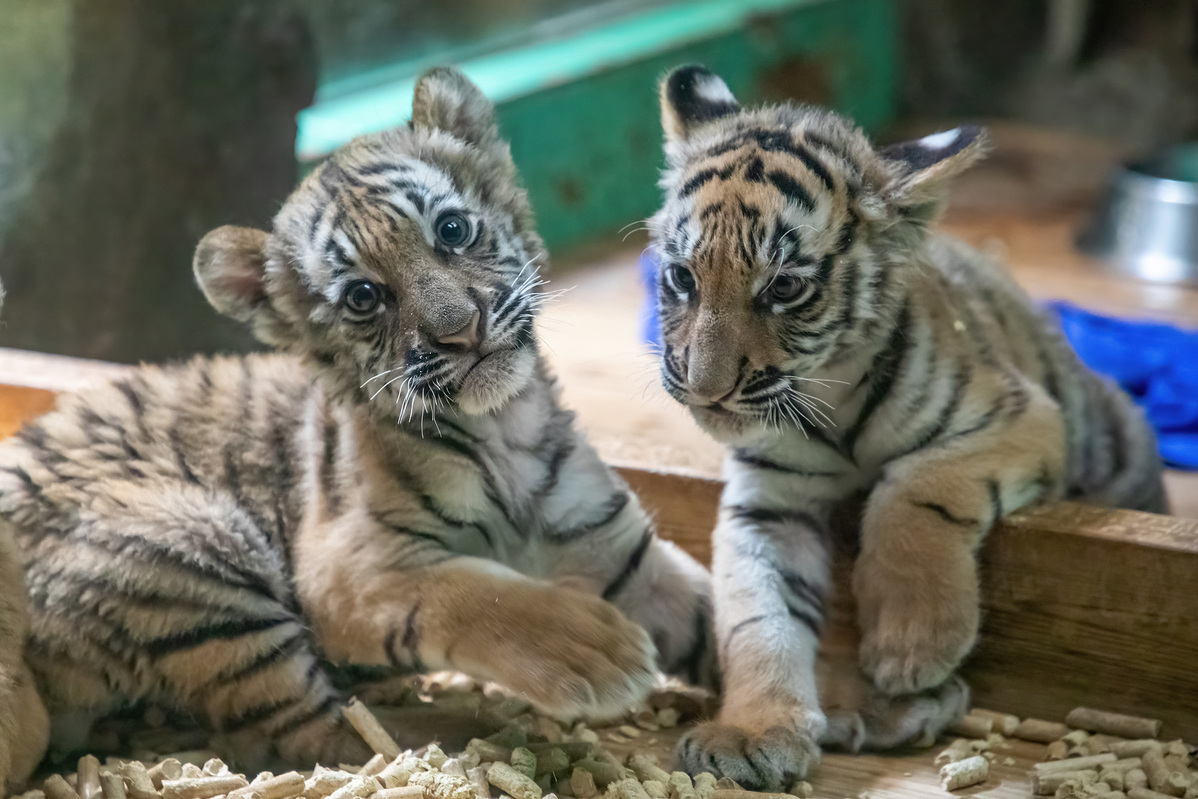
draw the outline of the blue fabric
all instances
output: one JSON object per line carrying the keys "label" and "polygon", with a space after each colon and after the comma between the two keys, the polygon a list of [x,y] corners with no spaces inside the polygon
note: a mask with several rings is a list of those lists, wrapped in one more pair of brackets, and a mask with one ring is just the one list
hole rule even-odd
{"label": "blue fabric", "polygon": [[1198,470],[1198,331],[1186,331],[1166,324],[1116,319],[1089,312],[1067,303],[1057,302],[1049,305],[1059,319],[1064,333],[1083,362],[1094,371],[1109,376],[1135,399],[1156,431],[1162,459],[1173,468]]}
{"label": "blue fabric", "polygon": [[[1135,399],[1157,433],[1161,456],[1169,466],[1181,469],[1198,470],[1198,331],[1186,331],[1164,324],[1116,319],[1089,312],[1067,303],[1055,302],[1048,306],[1056,315],[1067,338],[1081,359],[1089,368],[1114,380]],[[656,304],[657,259],[650,248],[639,259],[640,274],[648,295],[642,318],[642,333],[645,341],[654,346],[660,345],[660,329]]]}
{"label": "blue fabric", "polygon": [[659,320],[657,312],[657,282],[658,264],[657,259],[651,248],[647,248],[640,254],[639,265],[641,279],[647,294],[647,299],[643,306],[642,329],[642,339],[653,347],[659,346],[661,337]]}

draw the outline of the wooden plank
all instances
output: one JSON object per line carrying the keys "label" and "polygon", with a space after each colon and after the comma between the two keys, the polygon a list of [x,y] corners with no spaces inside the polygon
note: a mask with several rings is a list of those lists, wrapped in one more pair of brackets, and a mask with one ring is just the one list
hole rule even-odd
{"label": "wooden plank", "polygon": [[[1058,720],[1078,704],[1164,719],[1166,737],[1198,738],[1198,692],[1195,688],[1194,667],[1198,657],[1198,521],[1061,502],[1011,517],[992,532],[981,552],[983,622],[980,643],[964,669],[978,705],[1014,713]],[[660,532],[708,564],[711,546],[705,539],[714,524],[720,482],[625,467],[619,470],[659,522]],[[854,669],[857,634],[847,563],[837,563],[836,601],[823,644],[824,673],[833,674]]]}

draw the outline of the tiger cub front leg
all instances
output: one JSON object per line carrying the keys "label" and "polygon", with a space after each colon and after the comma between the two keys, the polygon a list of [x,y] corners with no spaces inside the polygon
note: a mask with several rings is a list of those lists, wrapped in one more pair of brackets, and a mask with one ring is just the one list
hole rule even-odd
{"label": "tiger cub front leg", "polygon": [[1059,491],[1063,466],[1064,440],[1060,416],[1047,398],[1035,397],[1017,418],[961,435],[891,462],[868,500],[862,527],[862,549],[854,570],[853,584],[863,637],[860,652],[861,665],[881,691],[893,695],[913,693],[939,685],[949,677],[975,644],[979,622],[979,592],[975,554],[988,531],[1004,515]]}
{"label": "tiger cub front leg", "polygon": [[815,664],[824,600],[829,588],[828,551],[823,520],[799,511],[732,506],[723,507],[714,538],[713,574],[716,603],[716,632],[724,689],[718,720],[693,729],[679,743],[678,754],[683,768],[693,773],[709,771],[755,789],[778,792],[805,775],[819,756],[818,742],[826,725],[816,689]]}
{"label": "tiger cub front leg", "polygon": [[646,697],[655,678],[653,645],[646,632],[597,595],[529,578],[494,561],[442,553],[443,561],[402,574],[368,567],[365,571],[332,573],[334,586],[327,588],[313,615],[314,627],[329,658],[335,662],[397,666],[423,670],[455,669],[484,680],[497,681],[548,714],[564,717],[612,718]]}

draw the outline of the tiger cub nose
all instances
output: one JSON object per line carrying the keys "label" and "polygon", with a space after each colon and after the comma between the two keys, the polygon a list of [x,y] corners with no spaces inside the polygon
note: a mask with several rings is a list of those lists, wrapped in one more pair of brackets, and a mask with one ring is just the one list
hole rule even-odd
{"label": "tiger cub nose", "polygon": [[455,332],[437,337],[437,343],[448,346],[459,346],[467,348],[472,348],[477,346],[479,342],[479,333],[480,311],[476,309],[465,326]]}

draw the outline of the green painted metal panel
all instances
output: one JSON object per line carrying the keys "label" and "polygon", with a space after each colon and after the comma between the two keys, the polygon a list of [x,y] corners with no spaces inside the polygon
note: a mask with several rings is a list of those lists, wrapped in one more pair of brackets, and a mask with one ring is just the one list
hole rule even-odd
{"label": "green painted metal panel", "polygon": [[[466,61],[460,66],[496,101],[500,123],[529,191],[542,233],[551,249],[604,237],[653,212],[659,199],[655,183],[662,163],[656,85],[662,74],[680,63],[701,62],[722,76],[744,104],[792,97],[829,104],[871,129],[884,124],[893,116],[896,36],[892,0],[709,0],[661,7],[566,39]],[[413,78],[420,68],[413,68],[410,77],[329,99],[300,115],[300,158],[321,156],[353,136],[402,123],[409,116]]]}

